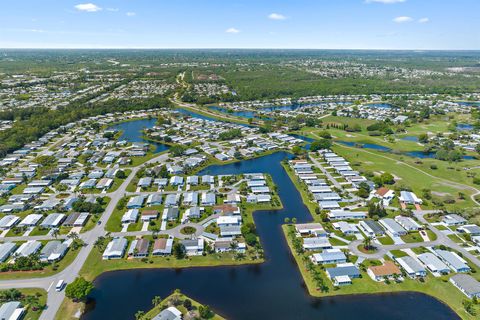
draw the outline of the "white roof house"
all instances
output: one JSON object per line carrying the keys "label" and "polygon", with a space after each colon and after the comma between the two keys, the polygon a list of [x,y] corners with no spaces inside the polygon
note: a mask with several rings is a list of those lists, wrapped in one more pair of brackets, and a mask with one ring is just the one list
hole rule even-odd
{"label": "white roof house", "polygon": [[407,231],[399,224],[394,220],[390,218],[385,218],[380,220],[379,219],[379,223],[386,229],[387,233],[394,237],[402,236],[403,235],[407,234]]}
{"label": "white roof house", "polygon": [[9,229],[16,225],[20,220],[20,218],[16,216],[12,215],[7,215],[0,219],[0,229],[5,230],[5,229]]}
{"label": "white roof house", "polygon": [[135,223],[137,220],[138,219],[139,211],[138,209],[131,209],[124,213],[121,219],[121,223]]}
{"label": "white roof house", "polygon": [[38,214],[28,214],[19,224],[19,226],[36,226],[43,216],[44,215]]}
{"label": "white roof house", "polygon": [[438,257],[433,254],[429,252],[421,254],[420,255],[419,253],[418,258],[425,266],[429,270],[433,273],[443,274],[447,274],[451,271],[450,270],[446,264],[441,261]]}
{"label": "white roof house", "polygon": [[20,247],[15,251],[14,256],[21,256],[26,257],[39,251],[41,247],[41,243],[39,241],[35,240],[30,240],[20,245]]}
{"label": "white roof house", "polygon": [[408,231],[416,231],[420,229],[421,229],[421,227],[416,221],[409,217],[401,216],[399,215],[394,218],[396,222],[398,222],[402,227]]}
{"label": "white roof house", "polygon": [[115,238],[111,241],[108,244],[105,250],[102,255],[103,260],[115,259],[119,259],[123,257],[128,243],[127,239],[126,239],[122,237],[120,238]]}

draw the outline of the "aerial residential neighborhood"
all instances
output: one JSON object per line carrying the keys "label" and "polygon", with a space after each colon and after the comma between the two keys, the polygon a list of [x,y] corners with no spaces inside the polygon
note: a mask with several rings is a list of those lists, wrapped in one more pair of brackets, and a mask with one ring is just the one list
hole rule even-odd
{"label": "aerial residential neighborhood", "polygon": [[367,0],[321,1],[247,1],[42,1],[22,0],[3,2],[0,19],[0,320],[140,320],[305,319],[472,320],[480,318],[480,50],[478,15],[480,4],[475,1]]}

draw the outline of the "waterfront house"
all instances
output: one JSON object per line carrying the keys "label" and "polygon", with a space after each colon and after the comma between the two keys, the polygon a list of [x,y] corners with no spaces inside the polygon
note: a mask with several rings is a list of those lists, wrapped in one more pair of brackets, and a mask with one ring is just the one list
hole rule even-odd
{"label": "waterfront house", "polygon": [[157,256],[170,255],[172,251],[173,243],[173,238],[164,239],[166,238],[160,238],[155,240],[153,246],[152,255]]}
{"label": "waterfront house", "polygon": [[128,251],[128,255],[129,257],[140,258],[147,257],[149,252],[149,248],[150,244],[149,240],[143,238],[141,239],[137,239],[133,240],[130,246]]}
{"label": "waterfront house", "polygon": [[480,282],[471,276],[470,275],[462,274],[457,274],[452,276],[449,280],[452,284],[456,287],[469,298],[472,299],[475,297],[480,299]]}
{"label": "waterfront house", "polygon": [[435,250],[435,254],[449,267],[455,272],[458,273],[465,273],[470,271],[471,270],[464,259],[460,257],[457,253],[451,251],[443,250],[437,249],[439,250]]}
{"label": "waterfront house", "polygon": [[329,235],[328,234],[320,223],[306,223],[304,224],[296,224],[295,227],[296,231],[301,235],[310,235],[321,236],[325,237]]}
{"label": "waterfront house", "polygon": [[399,264],[405,271],[407,275],[411,278],[424,277],[428,274],[427,273],[425,269],[417,260],[412,257],[408,256],[404,256],[406,257],[397,258],[396,260]]}
{"label": "waterfront house", "polygon": [[102,258],[105,260],[116,259],[120,259],[124,256],[126,248],[128,243],[127,239],[126,239],[122,237],[119,238],[115,238],[111,241],[108,244],[105,250],[102,255]]}
{"label": "waterfront house", "polygon": [[364,219],[368,216],[366,212],[355,211],[337,210],[332,210],[327,214],[329,219],[332,220],[339,220],[360,219]]}
{"label": "waterfront house", "polygon": [[303,245],[304,250],[316,250],[331,249],[332,247],[327,237],[310,237],[306,238],[303,238]]}
{"label": "waterfront house", "polygon": [[182,314],[180,310],[173,306],[172,306],[163,310],[152,319],[153,320],[182,320]]}
{"label": "waterfront house", "polygon": [[396,276],[400,276],[401,272],[399,268],[391,261],[385,261],[383,265],[377,266],[370,266],[367,270],[367,274],[375,281],[382,281],[387,278],[390,278]]}
{"label": "waterfront house", "polygon": [[199,239],[186,240],[182,240],[181,242],[185,249],[185,251],[188,256],[192,256],[201,255],[203,254],[204,246],[204,242],[203,238],[197,238]]}
{"label": "waterfront house", "polygon": [[420,254],[417,257],[427,269],[433,273],[438,274],[447,274],[451,271],[450,270],[446,264],[441,261],[438,257],[433,254],[429,252],[424,253]]}
{"label": "waterfront house", "polygon": [[320,253],[316,253],[311,256],[312,261],[316,264],[327,264],[340,263],[344,263],[348,260],[347,259],[344,253],[339,249],[325,249]]}

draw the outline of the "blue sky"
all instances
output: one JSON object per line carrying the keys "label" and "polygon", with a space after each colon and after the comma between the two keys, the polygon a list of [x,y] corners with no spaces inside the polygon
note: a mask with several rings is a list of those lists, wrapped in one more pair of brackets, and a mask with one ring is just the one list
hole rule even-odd
{"label": "blue sky", "polygon": [[0,13],[0,47],[8,48],[309,48],[332,49],[447,49],[451,50],[480,49],[480,0],[474,0],[163,0],[18,0],[2,2]]}

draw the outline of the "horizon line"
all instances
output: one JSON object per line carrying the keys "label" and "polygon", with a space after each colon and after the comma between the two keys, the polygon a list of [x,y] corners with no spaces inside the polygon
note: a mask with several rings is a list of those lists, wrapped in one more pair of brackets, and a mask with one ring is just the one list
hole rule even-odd
{"label": "horizon line", "polygon": [[272,48],[252,47],[183,47],[0,47],[0,50],[289,50],[293,51],[298,50],[305,50],[344,51],[352,50],[357,51],[459,51],[457,52],[466,51],[480,51],[480,49],[422,49],[414,48],[404,49],[396,48],[398,49],[380,48],[288,48],[276,47]]}

